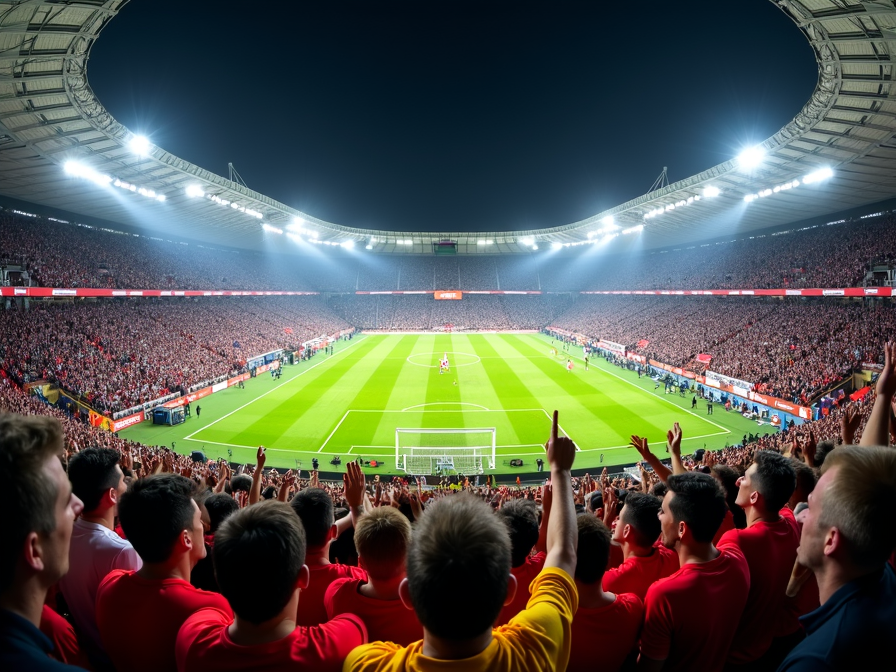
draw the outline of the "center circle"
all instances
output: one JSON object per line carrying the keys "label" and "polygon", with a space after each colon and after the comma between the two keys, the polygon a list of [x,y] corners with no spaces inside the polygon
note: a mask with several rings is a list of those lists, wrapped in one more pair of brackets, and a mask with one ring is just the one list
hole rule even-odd
{"label": "center circle", "polygon": [[[415,365],[430,368],[438,368],[441,360],[445,353],[417,353],[406,358],[408,362]],[[480,357],[474,354],[459,352],[447,351],[449,368],[453,368],[472,365],[481,362]]]}

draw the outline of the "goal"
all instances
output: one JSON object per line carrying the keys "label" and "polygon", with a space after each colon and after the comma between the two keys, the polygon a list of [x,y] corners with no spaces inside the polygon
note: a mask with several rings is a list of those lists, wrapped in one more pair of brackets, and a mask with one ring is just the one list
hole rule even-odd
{"label": "goal", "polygon": [[486,469],[495,469],[496,437],[496,427],[486,428],[395,428],[396,467],[411,475],[426,475],[460,473],[467,475],[480,474]]}

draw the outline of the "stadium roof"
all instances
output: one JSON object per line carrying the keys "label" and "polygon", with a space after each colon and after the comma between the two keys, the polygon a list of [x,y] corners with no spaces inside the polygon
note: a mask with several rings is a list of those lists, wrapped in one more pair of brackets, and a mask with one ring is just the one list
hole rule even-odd
{"label": "stadium roof", "polygon": [[[896,11],[891,0],[776,0],[775,4],[796,23],[814,49],[819,69],[818,84],[811,98],[793,120],[761,145],[766,154],[759,165],[747,170],[734,159],[579,222],[546,229],[506,232],[391,232],[346,227],[320,220],[150,145],[139,155],[132,150],[133,134],[112,118],[92,92],[87,79],[87,62],[93,42],[128,0],[0,1],[0,193],[13,198],[134,227],[152,235],[170,235],[238,247],[263,250],[270,228],[283,230],[299,218],[303,239],[334,244],[351,241],[389,253],[430,253],[433,241],[456,240],[459,253],[527,253],[533,244],[574,245],[605,239],[606,234],[644,225],[639,235],[642,249],[664,247],[753,231],[875,203],[896,196]],[[806,176],[831,168],[833,177],[806,181]],[[706,187],[720,189],[719,196],[707,197]],[[648,134],[655,129],[631,129]]]}

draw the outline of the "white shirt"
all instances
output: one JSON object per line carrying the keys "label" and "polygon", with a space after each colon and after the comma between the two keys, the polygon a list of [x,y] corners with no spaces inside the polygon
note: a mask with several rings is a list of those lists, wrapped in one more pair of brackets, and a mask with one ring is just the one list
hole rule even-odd
{"label": "white shirt", "polygon": [[142,561],[129,541],[122,539],[119,535],[100,524],[86,521],[80,518],[74,524],[69,554],[70,565],[68,573],[60,580],[60,588],[70,609],[75,625],[90,656],[94,658],[98,652],[104,657],[102,643],[96,623],[96,595],[99,584],[114,569],[136,570],[142,567]]}

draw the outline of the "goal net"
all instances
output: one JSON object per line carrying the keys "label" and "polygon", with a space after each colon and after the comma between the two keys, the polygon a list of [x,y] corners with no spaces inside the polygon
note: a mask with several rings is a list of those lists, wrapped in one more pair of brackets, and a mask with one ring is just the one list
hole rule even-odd
{"label": "goal net", "polygon": [[496,428],[472,428],[450,429],[424,428],[395,428],[396,467],[411,475],[428,475],[456,473],[468,475],[484,473],[485,469],[495,469],[496,435]]}

